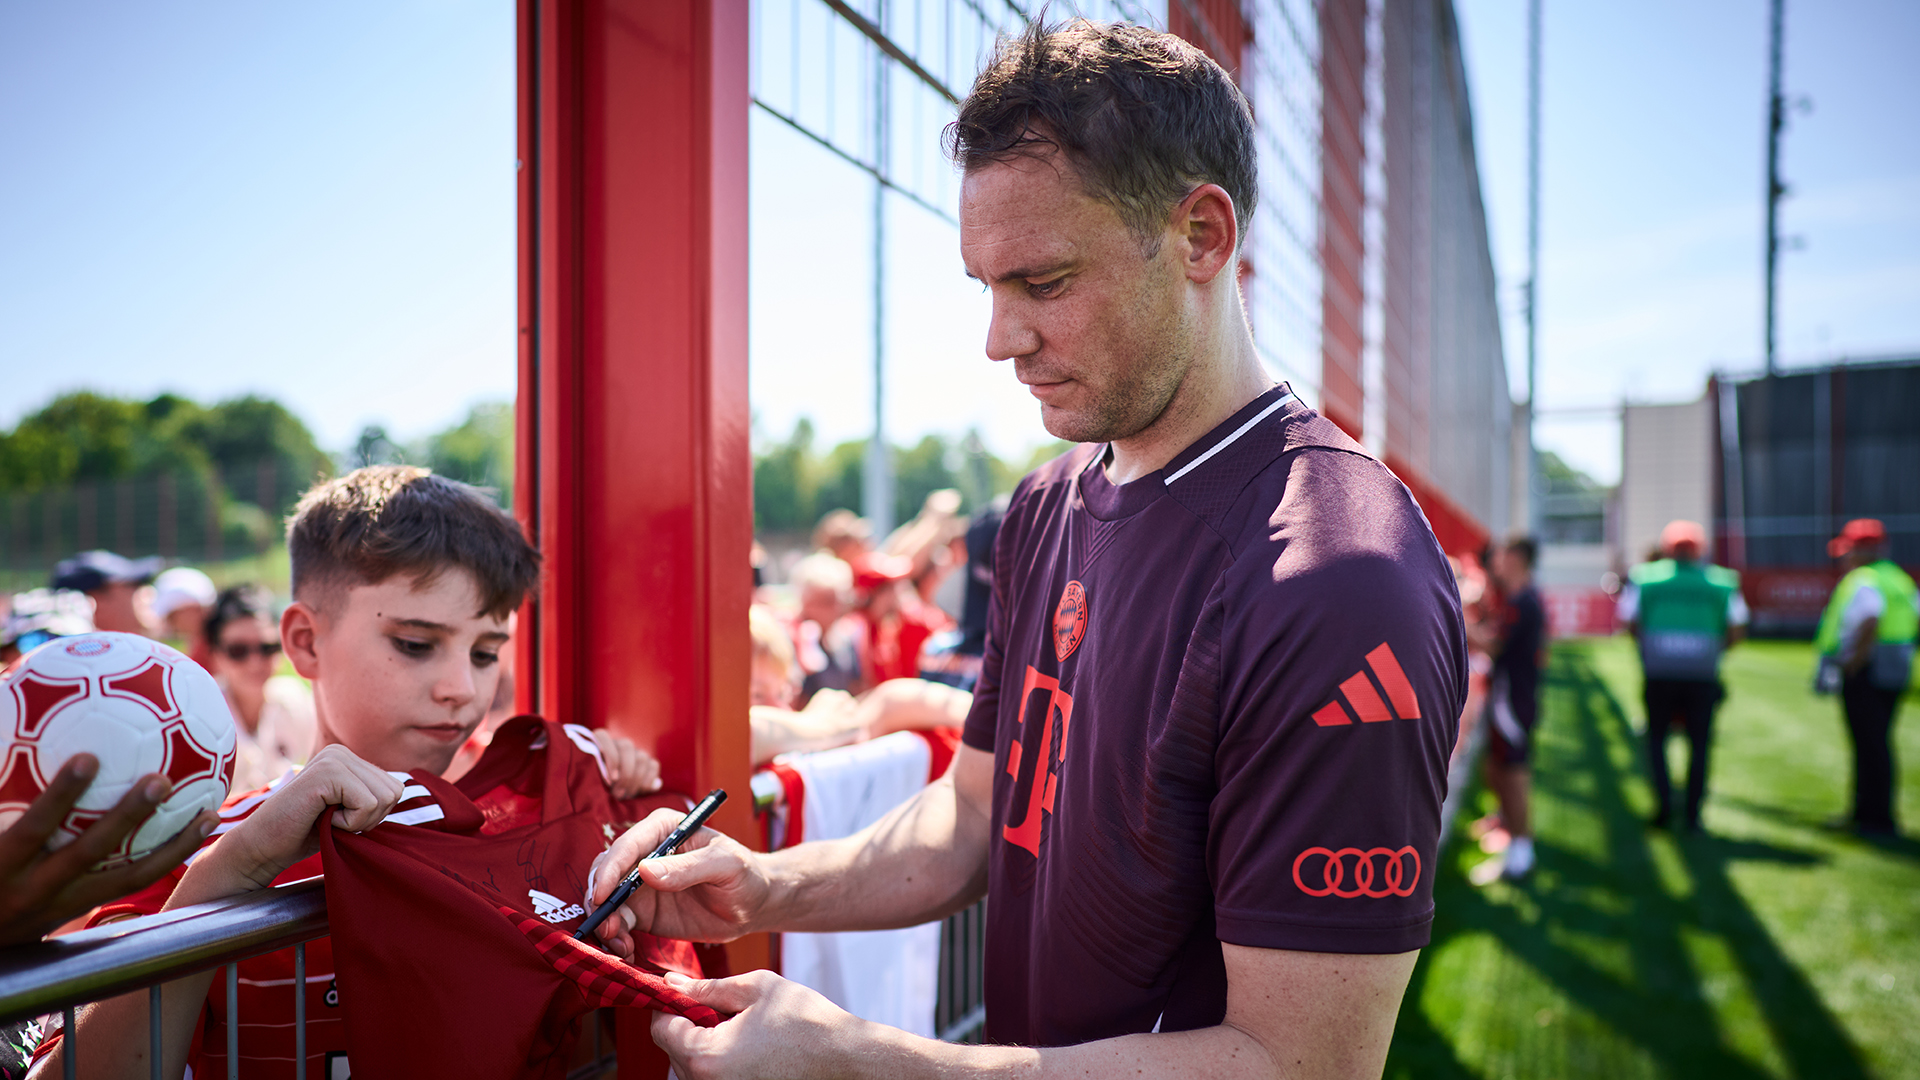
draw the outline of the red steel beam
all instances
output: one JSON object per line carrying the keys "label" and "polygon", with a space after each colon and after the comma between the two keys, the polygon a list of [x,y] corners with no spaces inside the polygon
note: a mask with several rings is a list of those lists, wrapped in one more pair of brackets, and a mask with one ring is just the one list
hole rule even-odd
{"label": "red steel beam", "polygon": [[[519,707],[557,719],[613,729],[657,754],[668,787],[698,795],[717,785],[734,794],[713,825],[746,843],[756,835],[749,792],[748,704],[751,501],[747,351],[748,0],[519,0],[520,377],[516,421],[516,509],[547,558],[542,584],[520,617],[517,651]],[[760,936],[729,949],[735,970],[766,964],[766,940]],[[659,1060],[623,1054],[622,1076],[655,1075]],[[622,1044],[652,1049],[643,1018],[622,1030]]]}

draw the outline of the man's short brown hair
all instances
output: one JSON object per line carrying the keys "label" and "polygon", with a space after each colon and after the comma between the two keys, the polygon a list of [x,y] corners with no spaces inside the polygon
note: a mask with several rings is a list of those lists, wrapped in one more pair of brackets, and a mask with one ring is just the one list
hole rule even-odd
{"label": "man's short brown hair", "polygon": [[948,154],[966,170],[1062,150],[1090,196],[1109,204],[1154,255],[1170,210],[1195,189],[1207,183],[1219,184],[1233,200],[1240,237],[1245,238],[1257,200],[1257,156],[1251,110],[1228,74],[1201,51],[1178,37],[1136,25],[1097,23],[1082,19],[1051,28],[1037,18],[1020,37],[1002,39],[945,133]]}
{"label": "man's short brown hair", "polygon": [[377,584],[401,573],[424,585],[452,566],[471,572],[480,591],[483,613],[501,619],[517,608],[538,577],[540,557],[518,523],[478,489],[413,466],[381,465],[365,467],[314,487],[303,496],[287,523],[294,596],[316,604],[320,593],[354,585]]}

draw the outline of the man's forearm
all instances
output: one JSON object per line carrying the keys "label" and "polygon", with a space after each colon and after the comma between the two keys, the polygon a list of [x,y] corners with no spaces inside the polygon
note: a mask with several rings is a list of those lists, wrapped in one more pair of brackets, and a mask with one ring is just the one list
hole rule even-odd
{"label": "man's forearm", "polygon": [[1219,1080],[1264,1080],[1285,1075],[1270,1053],[1249,1033],[1225,1025],[1186,1032],[1132,1035],[1072,1046],[1041,1049],[1026,1047],[974,1046],[942,1042],[879,1026],[874,1053],[860,1063],[865,1066],[857,1075],[882,1080],[978,1080],[1005,1078],[1028,1080],[1159,1077]]}
{"label": "man's forearm", "polygon": [[933,1078],[984,1077],[1071,1078],[1204,1077],[1216,1079],[1379,1077],[1403,994],[1418,954],[1349,956],[1294,953],[1223,945],[1231,985],[1224,1023],[1187,1032],[1132,1035],[1058,1048],[981,1047],[947,1044],[868,1024],[876,1050],[870,1055],[855,1055],[854,1076]]}
{"label": "man's forearm", "polygon": [[959,794],[951,773],[852,837],[808,843],[763,857],[773,892],[755,929],[817,932],[882,929],[915,925],[959,911],[986,894],[985,860],[987,821],[981,808],[973,807]]}

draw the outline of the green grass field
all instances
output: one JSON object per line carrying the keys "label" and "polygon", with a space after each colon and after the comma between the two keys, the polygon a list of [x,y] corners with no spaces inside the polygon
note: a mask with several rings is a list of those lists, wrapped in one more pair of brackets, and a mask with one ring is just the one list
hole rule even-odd
{"label": "green grass field", "polygon": [[[1559,1078],[1596,1077],[1920,1077],[1920,843],[1911,838],[1871,843],[1825,826],[1847,810],[1851,753],[1836,701],[1809,692],[1812,655],[1804,643],[1752,642],[1731,652],[1724,668],[1730,692],[1718,715],[1703,835],[1677,836],[1644,827],[1654,805],[1642,758],[1638,667],[1629,642],[1619,639],[1556,644],[1534,753],[1538,870],[1523,884],[1470,885],[1468,871],[1488,856],[1456,834],[1439,863],[1434,932],[1406,994],[1386,1072],[1391,1077]],[[1920,699],[1910,693],[1894,728],[1901,773],[1898,814],[1909,834],[1920,833]],[[1492,808],[1491,796],[1478,790],[1467,801],[1462,823]],[[1684,777],[1685,742],[1675,737],[1668,752],[1676,779]]]}

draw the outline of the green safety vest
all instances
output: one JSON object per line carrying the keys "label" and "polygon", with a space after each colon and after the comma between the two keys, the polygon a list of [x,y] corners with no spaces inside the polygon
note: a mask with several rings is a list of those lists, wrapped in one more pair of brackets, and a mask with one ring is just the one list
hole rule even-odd
{"label": "green safety vest", "polygon": [[1912,578],[1890,560],[1881,560],[1850,571],[1837,586],[1823,614],[1815,641],[1816,653],[1828,660],[1837,659],[1844,643],[1840,639],[1842,615],[1857,592],[1866,585],[1876,586],[1885,600],[1869,671],[1872,684],[1884,689],[1903,690],[1911,678],[1916,639],[1920,637],[1920,610],[1916,610],[1916,585]]}
{"label": "green safety vest", "polygon": [[1644,675],[1650,679],[1709,681],[1717,679],[1720,659],[1726,647],[1728,605],[1739,588],[1739,573],[1721,567],[1695,562],[1664,559],[1632,567],[1628,576],[1638,589],[1637,621]]}

